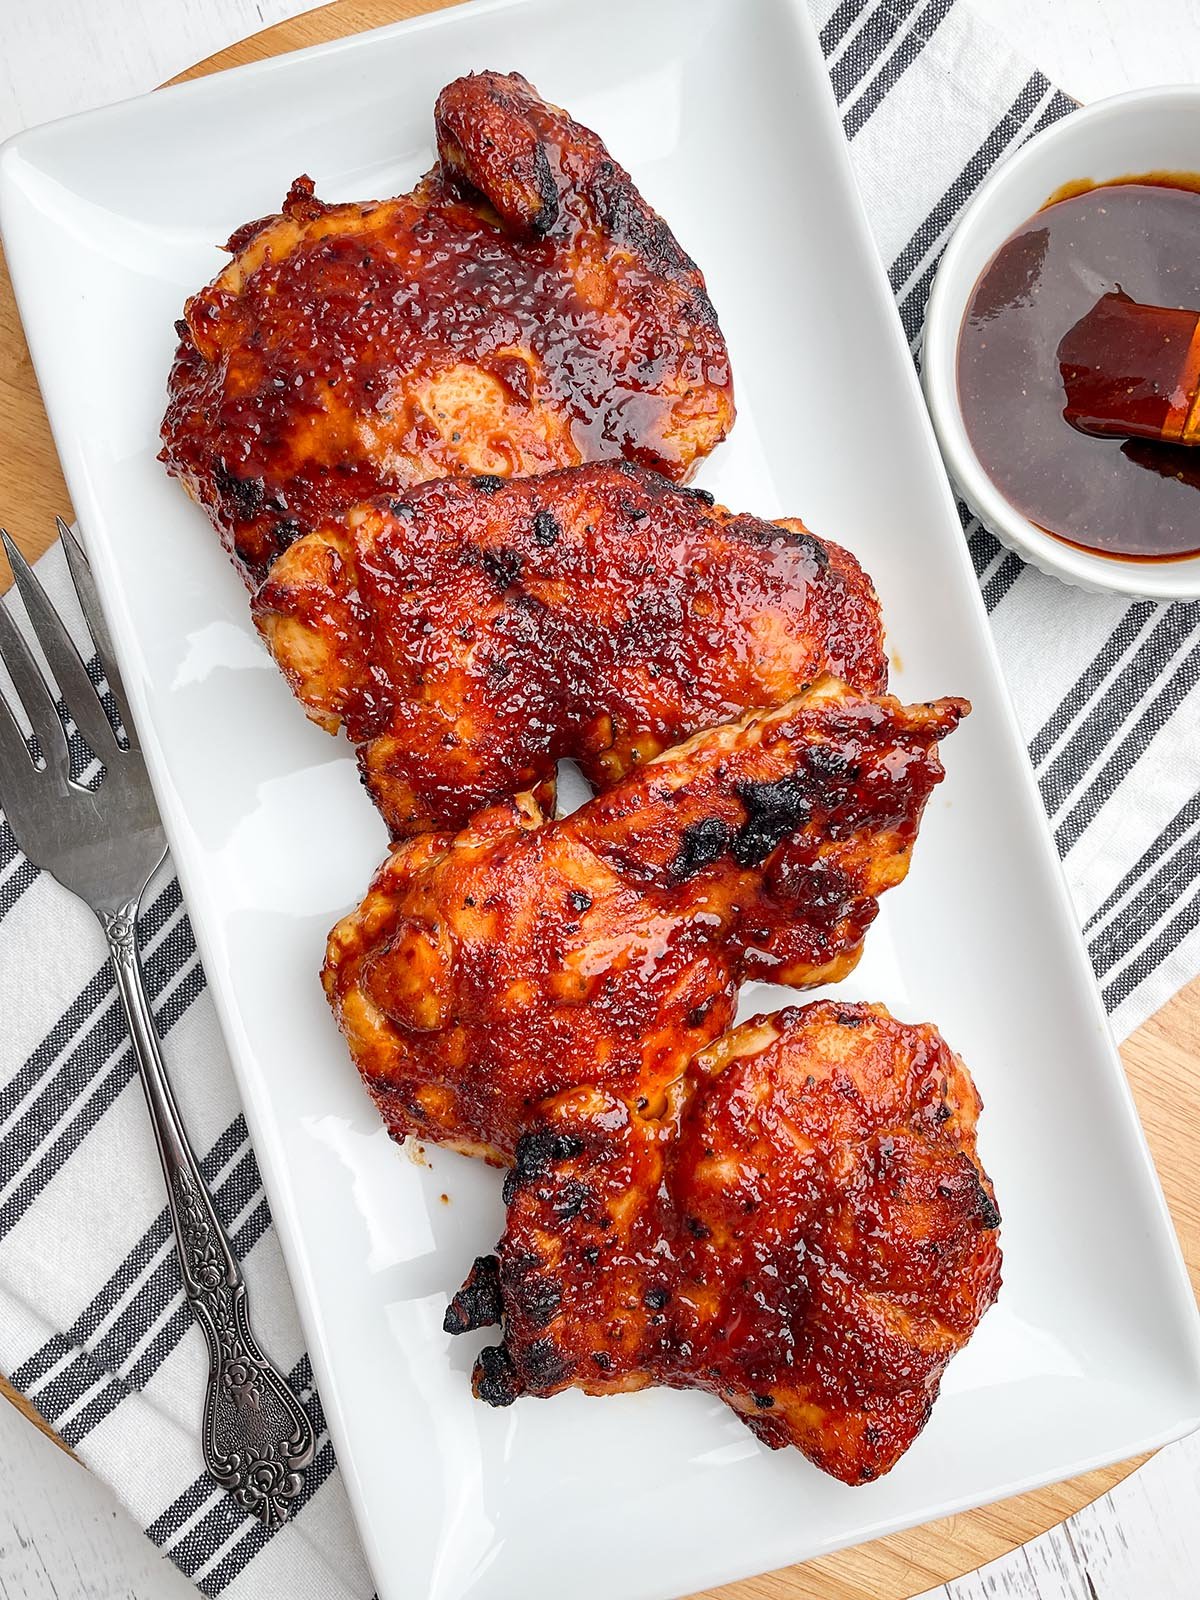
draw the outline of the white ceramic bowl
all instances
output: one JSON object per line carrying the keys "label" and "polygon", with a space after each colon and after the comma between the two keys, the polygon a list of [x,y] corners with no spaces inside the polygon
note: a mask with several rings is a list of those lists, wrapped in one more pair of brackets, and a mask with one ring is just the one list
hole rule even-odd
{"label": "white ceramic bowl", "polygon": [[[1200,597],[1200,557],[1162,562],[1111,559],[1071,547],[1043,532],[1008,501],[987,474],[970,444],[959,406],[956,367],[958,338],[968,301],[982,271],[1003,242],[1061,186],[1079,178],[1102,181],[1129,174],[1167,170],[1200,172],[1200,86],[1174,86],[1134,92],[1090,104],[1036,135],[984,183],[966,209],[942,258],[929,302],[923,352],[923,384],[947,468],[965,500],[997,535],[1039,569],[1085,589],[1110,590],[1161,599]],[[1200,540],[1200,503],[1198,499],[1197,544]]]}

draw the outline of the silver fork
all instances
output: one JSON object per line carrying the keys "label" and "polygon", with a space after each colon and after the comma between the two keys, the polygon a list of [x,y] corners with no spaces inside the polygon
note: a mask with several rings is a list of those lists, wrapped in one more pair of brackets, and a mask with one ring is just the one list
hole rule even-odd
{"label": "silver fork", "polygon": [[245,1281],[188,1142],[168,1081],[145,987],[136,940],[136,922],[143,891],[168,850],[85,552],[60,518],[58,529],[77,594],[128,739],[123,747],[72,640],[33,572],[2,528],[0,536],[34,632],[74,723],[105,772],[93,790],[71,781],[69,747],[51,688],[13,619],[0,604],[0,653],[40,746],[45,765],[38,767],[12,710],[0,690],[0,801],[23,854],[89,905],[103,926],[161,1157],[185,1292],[207,1339],[210,1366],[203,1416],[202,1450],[209,1473],[269,1527],[285,1522],[303,1485],[302,1469],[313,1459],[314,1439],[309,1419],[282,1375],[262,1352],[250,1328]]}

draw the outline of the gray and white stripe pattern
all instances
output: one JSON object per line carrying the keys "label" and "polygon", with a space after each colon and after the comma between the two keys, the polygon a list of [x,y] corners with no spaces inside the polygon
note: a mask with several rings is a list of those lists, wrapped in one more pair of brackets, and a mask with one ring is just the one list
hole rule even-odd
{"label": "gray and white stripe pattern", "polygon": [[[155,1542],[209,1595],[366,1600],[372,1593],[334,1461],[261,1184],[177,883],[167,880],[152,888],[141,930],[146,971],[178,1094],[220,1213],[249,1272],[261,1334],[309,1405],[319,1443],[300,1515],[271,1537],[203,1477],[191,1402],[201,1393],[204,1350],[180,1295],[162,1190],[118,1005],[89,915],[23,859],[0,818],[0,1365],[95,1471],[106,1477]],[[1163,606],[1071,591],[1025,566],[962,506],[963,527],[1107,1008],[1122,1037],[1200,969],[1200,797],[1194,753],[1200,745],[1200,605]],[[994,164],[1071,104],[954,0],[809,0],[867,208],[914,355],[933,271],[959,210]],[[67,595],[57,554],[39,568],[56,601]]]}

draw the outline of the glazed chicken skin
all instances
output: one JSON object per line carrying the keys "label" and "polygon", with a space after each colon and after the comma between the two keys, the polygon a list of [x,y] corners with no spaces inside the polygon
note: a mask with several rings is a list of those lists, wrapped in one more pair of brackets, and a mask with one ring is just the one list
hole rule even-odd
{"label": "glazed chicken skin", "polygon": [[456,80],[441,91],[434,114],[439,161],[412,193],[387,201],[329,205],[317,200],[308,177],[295,181],[280,214],[241,227],[227,243],[234,260],[185,306],[169,388],[161,458],[210,516],[253,590],[281,550],[357,502],[449,474],[532,474],[589,460],[629,457],[679,480],[728,433],[734,414],[727,351],[701,274],[596,135],[547,102],[519,75],[484,72]]}
{"label": "glazed chicken skin", "polygon": [[826,679],[786,705],[701,734],[659,756],[563,820],[548,822],[529,794],[488,809],[457,835],[429,834],[394,847],[362,904],[331,933],[322,980],[357,1067],[394,1137],[416,1135],[498,1163],[507,1162],[544,1098],[581,1085],[601,1087],[640,1111],[656,1114],[690,1059],[731,1025],[739,983],[751,975],[801,987],[838,980],[853,968],[881,893],[904,878],[926,798],[943,774],[936,746],[969,708],[958,699],[911,707]]}
{"label": "glazed chicken skin", "polygon": [[825,1001],[747,1022],[700,1053],[670,1094],[667,1114],[650,1120],[598,1085],[573,1090],[548,1102],[537,1125],[521,1139],[505,1189],[507,1220],[497,1257],[481,1258],[446,1314],[448,1332],[503,1322],[503,1341],[481,1353],[473,1374],[476,1394],[495,1406],[576,1387],[602,1395],[660,1384],[717,1394],[769,1447],[796,1446],[823,1471],[854,1485],[888,1472],[928,1421],[944,1369],[995,1299],[1000,1285],[999,1212],[974,1146],[980,1099],[964,1066],[931,1026],[898,1023],[880,1006]]}
{"label": "glazed chicken skin", "polygon": [[364,780],[395,838],[431,829],[458,829],[483,807],[527,788],[551,811],[557,761],[574,757],[592,786],[600,789],[693,732],[784,701],[825,672],[869,692],[885,688],[887,668],[877,597],[855,558],[794,522],[772,523],[717,507],[701,492],[677,487],[658,474],[623,462],[590,465],[512,482],[483,478],[430,481],[396,500],[363,506],[280,555],[253,604],[256,622],[308,713],[331,730],[341,724],[359,748]]}

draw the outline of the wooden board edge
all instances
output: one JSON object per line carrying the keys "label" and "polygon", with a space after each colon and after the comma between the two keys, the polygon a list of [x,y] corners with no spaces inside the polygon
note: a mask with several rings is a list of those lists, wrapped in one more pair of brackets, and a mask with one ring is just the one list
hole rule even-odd
{"label": "wooden board edge", "polygon": [[0,1374],[0,1396],[11,1404],[41,1432],[59,1448],[74,1459],[74,1455],[70,1448],[24,1394],[12,1386],[4,1376]]}

